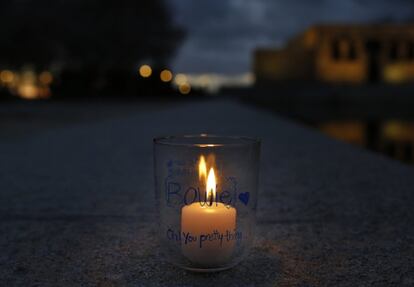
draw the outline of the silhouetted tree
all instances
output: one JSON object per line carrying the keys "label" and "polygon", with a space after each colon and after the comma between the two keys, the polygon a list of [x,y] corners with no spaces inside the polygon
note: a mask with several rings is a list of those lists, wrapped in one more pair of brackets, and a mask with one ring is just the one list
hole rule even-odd
{"label": "silhouetted tree", "polygon": [[155,66],[162,67],[166,65],[183,38],[183,31],[171,23],[171,19],[163,0],[138,1],[134,0],[12,0],[0,2],[0,25],[2,32],[0,40],[0,65],[17,69],[26,64],[32,64],[38,69],[44,69],[51,66],[60,67],[62,71],[61,85],[80,85],[84,88],[93,88],[107,85],[109,75],[115,80],[119,78],[123,84],[129,84],[136,75],[138,64],[143,61],[148,61]]}

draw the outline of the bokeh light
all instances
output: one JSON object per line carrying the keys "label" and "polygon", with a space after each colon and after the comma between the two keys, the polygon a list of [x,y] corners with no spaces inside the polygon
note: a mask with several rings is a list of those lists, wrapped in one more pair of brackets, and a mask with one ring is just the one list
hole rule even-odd
{"label": "bokeh light", "polygon": [[190,93],[191,89],[191,88],[190,84],[186,83],[182,83],[184,84],[179,85],[179,92],[184,95],[186,95]]}
{"label": "bokeh light", "polygon": [[14,78],[14,74],[13,72],[8,70],[5,70],[0,73],[0,81],[3,83],[8,84],[12,82],[13,82]]}
{"label": "bokeh light", "polygon": [[24,84],[18,87],[18,92],[19,96],[25,99],[32,100],[38,98],[38,89],[35,85],[31,84]]}
{"label": "bokeh light", "polygon": [[166,69],[165,68],[162,72],[161,70],[160,77],[161,81],[166,82],[170,82],[172,80],[173,76],[172,72],[170,70]]}
{"label": "bokeh light", "polygon": [[188,83],[188,79],[186,75],[182,74],[178,74],[176,75],[174,80],[177,86],[178,86]]}
{"label": "bokeh light", "polygon": [[146,78],[150,77],[152,73],[152,69],[149,65],[146,64],[142,65],[139,69],[139,73],[141,76],[142,77]]}
{"label": "bokeh light", "polygon": [[50,72],[46,71],[45,71],[41,73],[40,72],[39,79],[40,83],[44,85],[50,85],[53,81],[53,76]]}
{"label": "bokeh light", "polygon": [[51,95],[51,90],[46,86],[42,86],[44,87],[38,87],[38,98],[42,99],[46,99],[50,97]]}

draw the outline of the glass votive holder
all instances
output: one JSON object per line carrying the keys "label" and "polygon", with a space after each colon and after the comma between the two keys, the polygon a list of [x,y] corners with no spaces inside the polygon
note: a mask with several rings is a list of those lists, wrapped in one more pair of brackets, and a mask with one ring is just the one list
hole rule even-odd
{"label": "glass votive holder", "polygon": [[161,137],[154,139],[154,153],[155,187],[157,206],[159,210],[159,226],[161,251],[168,261],[176,265],[189,270],[203,272],[224,270],[232,267],[243,259],[251,246],[253,240],[256,208],[260,149],[260,140],[246,137],[220,136],[202,134],[197,135]]}

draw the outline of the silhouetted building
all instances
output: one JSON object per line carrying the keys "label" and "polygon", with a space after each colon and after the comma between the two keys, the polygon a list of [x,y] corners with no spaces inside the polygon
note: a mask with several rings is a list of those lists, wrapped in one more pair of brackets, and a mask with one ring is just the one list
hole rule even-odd
{"label": "silhouetted building", "polygon": [[257,84],[279,81],[312,81],[336,83],[349,83],[356,84],[370,82],[403,83],[414,81],[414,24],[382,24],[380,25],[323,25],[311,27],[303,33],[289,41],[285,47],[280,49],[258,49],[254,56],[254,68]]}

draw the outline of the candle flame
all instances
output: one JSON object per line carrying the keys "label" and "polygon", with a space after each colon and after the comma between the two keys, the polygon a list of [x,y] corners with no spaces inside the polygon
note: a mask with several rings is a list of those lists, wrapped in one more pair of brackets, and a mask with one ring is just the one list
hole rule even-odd
{"label": "candle flame", "polygon": [[205,159],[203,155],[200,156],[199,165],[199,180],[205,182],[205,181],[207,177],[207,168]]}
{"label": "candle flame", "polygon": [[215,175],[214,168],[210,168],[209,173],[207,178],[207,182],[206,187],[207,196],[212,202],[216,197],[216,180]]}
{"label": "candle flame", "polygon": [[[202,189],[206,188],[206,201],[209,201],[208,205],[212,205],[214,200],[216,199],[216,188],[217,182],[216,180],[214,168],[210,166],[215,166],[215,161],[214,154],[213,156],[212,154],[208,156],[207,161],[203,155],[200,156],[198,167],[199,171],[199,178],[201,185]],[[207,172],[208,166],[210,167],[209,172],[207,177]]]}

